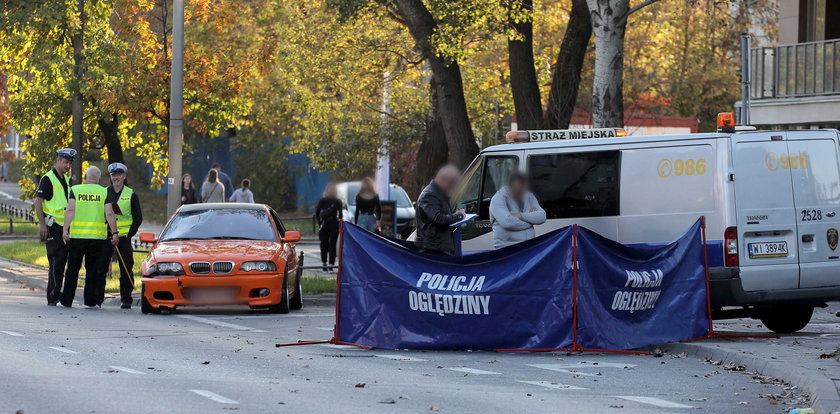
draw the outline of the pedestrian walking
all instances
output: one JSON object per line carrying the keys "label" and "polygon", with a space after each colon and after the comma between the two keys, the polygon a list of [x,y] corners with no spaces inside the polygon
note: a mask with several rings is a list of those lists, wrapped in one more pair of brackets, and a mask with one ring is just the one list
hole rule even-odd
{"label": "pedestrian walking", "polygon": [[339,235],[339,224],[343,217],[343,202],[338,198],[335,183],[328,183],[324,191],[322,199],[318,202],[315,213],[319,226],[319,234],[321,258],[324,272],[330,272],[331,268],[326,265],[334,266],[336,261],[337,243]]}
{"label": "pedestrian walking", "polygon": [[107,189],[98,183],[102,173],[97,167],[92,166],[86,170],[84,183],[70,187],[68,206],[66,210],[63,231],[63,239],[68,245],[68,259],[64,285],[59,306],[72,307],[80,269],[84,259],[86,272],[84,294],[84,308],[89,309],[101,308],[101,300],[104,296],[105,276],[101,263],[105,243],[110,239],[110,243],[115,246],[119,243],[117,225],[112,205],[107,203]]}
{"label": "pedestrian walking", "polygon": [[449,199],[460,179],[460,174],[457,168],[448,164],[440,169],[433,180],[423,189],[418,199],[416,213],[417,231],[415,245],[426,253],[451,255],[454,251],[454,245],[450,225],[462,220],[465,216],[465,211],[462,209],[452,212]]}
{"label": "pedestrian walking", "polygon": [[355,200],[356,204],[354,216],[354,223],[368,231],[372,232],[380,230],[381,206],[379,197],[376,192],[373,179],[367,176],[361,183],[359,191],[356,195]]}
{"label": "pedestrian walking", "polygon": [[69,173],[76,155],[76,150],[68,148],[58,150],[53,169],[42,176],[36,191],[34,206],[39,225],[39,229],[41,240],[46,242],[46,251],[49,265],[48,272],[48,282],[46,294],[48,305],[55,306],[60,299],[68,253],[68,248],[63,239],[63,228],[66,208],[68,204],[68,183],[70,179]]}
{"label": "pedestrian walking", "polygon": [[509,175],[507,185],[502,187],[492,198],[489,209],[489,216],[492,224],[494,249],[505,247],[524,241],[532,239],[537,235],[533,226],[543,224],[546,220],[546,212],[539,204],[537,198],[528,189],[527,177],[519,172],[514,172]]}
{"label": "pedestrian walking", "polygon": [[198,201],[195,188],[190,173],[185,173],[182,178],[182,192],[181,201],[182,205],[187,204],[193,204],[198,203]]}
{"label": "pedestrian walking", "polygon": [[[132,294],[134,287],[134,275],[133,271],[134,261],[132,239],[142,223],[143,219],[139,198],[132,188],[126,185],[127,167],[121,163],[113,163],[108,166],[112,186],[107,187],[106,202],[110,205],[114,213],[119,236],[118,244],[114,246],[109,243],[104,243],[103,274],[107,274],[115,249],[117,250],[117,259],[120,271],[120,279],[119,277],[121,305],[121,309],[130,309],[132,304]],[[104,299],[104,288],[99,292],[103,296],[97,299],[100,306]]]}
{"label": "pedestrian walking", "polygon": [[255,203],[254,199],[253,194],[250,190],[250,179],[243,179],[241,183],[241,187],[235,191],[233,193],[229,199],[229,201],[233,202],[248,203]]}
{"label": "pedestrian walking", "polygon": [[207,180],[202,184],[201,191],[201,200],[203,203],[220,202],[226,202],[225,193],[225,187],[219,180],[217,170],[211,169],[208,173]]}
{"label": "pedestrian walking", "polygon": [[[233,190],[232,180],[231,180],[229,175],[223,172],[219,163],[212,163],[211,169],[216,171],[218,180],[225,188],[224,199],[227,200],[232,196]],[[209,178],[209,172],[208,175]]]}

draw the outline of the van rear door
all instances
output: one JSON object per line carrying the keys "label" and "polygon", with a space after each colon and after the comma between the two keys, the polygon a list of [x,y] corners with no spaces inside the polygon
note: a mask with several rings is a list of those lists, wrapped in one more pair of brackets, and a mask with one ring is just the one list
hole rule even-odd
{"label": "van rear door", "polygon": [[838,168],[838,150],[837,135],[836,131],[789,131],[787,135],[790,168],[799,237],[800,288],[809,288],[840,285],[840,252],[838,252],[838,229],[840,229],[840,172]]}
{"label": "van rear door", "polygon": [[799,287],[798,240],[796,214],[794,202],[788,145],[785,132],[734,133],[731,139],[733,156],[736,220],[738,230],[740,275],[744,290],[749,291],[779,289],[793,289]]}

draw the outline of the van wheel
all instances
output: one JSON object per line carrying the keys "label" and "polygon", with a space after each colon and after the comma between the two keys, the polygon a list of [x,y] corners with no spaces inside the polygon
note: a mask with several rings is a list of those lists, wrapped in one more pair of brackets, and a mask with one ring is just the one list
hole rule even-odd
{"label": "van wheel", "polygon": [[161,314],[161,308],[156,308],[152,307],[146,298],[145,293],[145,285],[143,284],[141,288],[141,313],[146,314],[152,313],[155,314]]}
{"label": "van wheel", "polygon": [[759,318],[766,327],[776,333],[791,333],[796,332],[802,329],[810,322],[814,308],[806,305],[800,305],[798,306],[780,306],[762,309],[759,313]]}
{"label": "van wheel", "polygon": [[269,306],[269,312],[272,313],[285,314],[289,313],[290,305],[288,283],[288,274],[284,272],[284,278],[281,290],[281,298],[279,303],[274,305]]}

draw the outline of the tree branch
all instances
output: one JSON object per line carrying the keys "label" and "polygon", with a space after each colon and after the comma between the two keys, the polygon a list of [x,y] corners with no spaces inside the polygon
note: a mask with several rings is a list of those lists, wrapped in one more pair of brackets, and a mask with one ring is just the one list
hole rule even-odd
{"label": "tree branch", "polygon": [[629,9],[628,13],[627,11],[627,16],[628,16],[642,9],[643,8],[648,6],[659,1],[660,0],[646,0]]}

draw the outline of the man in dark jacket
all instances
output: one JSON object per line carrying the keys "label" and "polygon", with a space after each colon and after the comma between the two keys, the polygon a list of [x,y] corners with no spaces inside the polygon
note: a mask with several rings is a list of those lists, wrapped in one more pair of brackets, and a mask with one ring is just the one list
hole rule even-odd
{"label": "man in dark jacket", "polygon": [[417,232],[415,244],[427,253],[446,254],[452,254],[454,248],[450,225],[464,218],[465,214],[463,209],[452,212],[449,199],[451,193],[456,187],[460,178],[460,174],[457,168],[450,164],[441,168],[434,179],[423,190],[418,199],[416,214]]}

